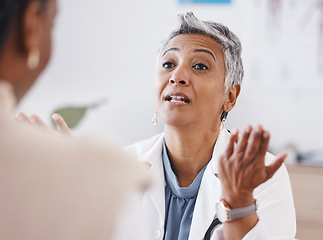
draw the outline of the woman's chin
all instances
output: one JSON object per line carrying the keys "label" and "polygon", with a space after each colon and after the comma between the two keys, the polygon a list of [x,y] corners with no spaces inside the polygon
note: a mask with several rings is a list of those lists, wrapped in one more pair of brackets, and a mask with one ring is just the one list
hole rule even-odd
{"label": "woman's chin", "polygon": [[172,117],[168,117],[170,118],[165,118],[163,121],[165,125],[165,126],[178,127],[184,127],[189,125],[191,123],[187,120],[189,119],[183,119],[183,117],[177,117],[179,118]]}

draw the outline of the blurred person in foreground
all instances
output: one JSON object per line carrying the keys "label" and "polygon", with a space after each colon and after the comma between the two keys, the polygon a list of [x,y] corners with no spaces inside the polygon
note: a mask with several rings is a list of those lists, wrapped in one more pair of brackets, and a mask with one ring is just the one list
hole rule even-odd
{"label": "blurred person in foreground", "polygon": [[[158,56],[156,77],[154,87],[154,98],[157,111],[152,121],[156,123],[158,114],[165,124],[165,131],[161,134],[129,146],[128,150],[134,152],[150,166],[150,172],[155,180],[144,196],[143,205],[148,213],[148,221],[151,225],[148,231],[150,239],[181,240],[189,239],[238,240],[288,240],[296,238],[296,221],[294,203],[288,174],[283,162],[288,154],[282,153],[276,157],[267,152],[270,134],[259,125],[254,127],[248,125],[241,133],[236,129],[228,131],[224,126],[228,114],[234,107],[240,92],[243,75],[240,39],[226,27],[219,23],[198,20],[191,12],[180,16],[180,25],[176,30],[172,31],[162,46]],[[66,125],[58,123],[60,129],[67,132]],[[36,116],[36,121],[43,125],[42,121]]]}
{"label": "blurred person in foreground", "polygon": [[0,159],[0,239],[13,240],[34,240],[107,239],[145,239],[144,232],[140,224],[142,221],[139,209],[140,193],[149,183],[149,178],[145,169],[117,146],[100,137],[76,138],[62,136],[31,127],[25,124],[19,124],[11,120],[12,114],[16,105],[22,98],[46,66],[50,58],[51,46],[51,32],[57,10],[56,0],[0,0]]}

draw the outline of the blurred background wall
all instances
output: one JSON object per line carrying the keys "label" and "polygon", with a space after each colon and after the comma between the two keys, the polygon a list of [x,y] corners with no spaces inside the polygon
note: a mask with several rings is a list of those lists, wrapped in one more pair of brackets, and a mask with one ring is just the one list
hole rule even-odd
{"label": "blurred background wall", "polygon": [[192,11],[201,19],[220,22],[226,25],[239,36],[242,42],[245,73],[242,91],[235,108],[230,114],[226,125],[229,129],[235,127],[241,129],[247,124],[255,124],[260,123],[271,132],[272,136],[270,147],[272,152],[276,153],[283,150],[296,148],[299,153],[317,152],[316,160],[322,161],[323,143],[322,139],[323,129],[323,93],[323,0],[229,0],[221,4],[197,4],[189,3],[183,4],[184,0],[69,0],[59,2],[59,12],[54,31],[54,46],[50,65],[39,81],[24,99],[18,109],[30,114],[36,113],[49,123],[52,110],[66,106],[86,106],[96,102],[103,102],[98,108],[88,110],[84,118],[73,132],[77,134],[100,133],[109,136],[125,144],[129,144],[150,137],[164,129],[160,119],[156,127],[150,123],[155,111],[153,103],[152,88],[155,71],[155,63],[160,43],[177,23],[177,13]]}

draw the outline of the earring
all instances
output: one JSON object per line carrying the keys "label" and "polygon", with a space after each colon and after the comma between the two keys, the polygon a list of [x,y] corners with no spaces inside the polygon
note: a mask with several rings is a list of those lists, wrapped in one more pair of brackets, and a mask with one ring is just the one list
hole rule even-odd
{"label": "earring", "polygon": [[32,47],[28,52],[27,62],[27,66],[30,70],[34,70],[35,69],[39,66],[40,58],[40,52],[38,48],[36,47]]}
{"label": "earring", "polygon": [[155,125],[157,124],[157,112],[155,112],[153,117],[152,120],[152,124]]}
{"label": "earring", "polygon": [[224,116],[221,122],[219,130],[220,129],[221,131],[224,127],[224,126],[226,119]]}

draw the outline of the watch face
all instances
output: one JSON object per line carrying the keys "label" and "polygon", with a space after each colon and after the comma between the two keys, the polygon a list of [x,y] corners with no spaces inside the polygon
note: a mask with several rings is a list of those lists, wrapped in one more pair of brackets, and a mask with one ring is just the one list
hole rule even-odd
{"label": "watch face", "polygon": [[217,210],[216,214],[219,220],[223,223],[227,221],[228,219],[227,211],[225,206],[224,206],[223,202],[218,202],[216,205],[216,212]]}

